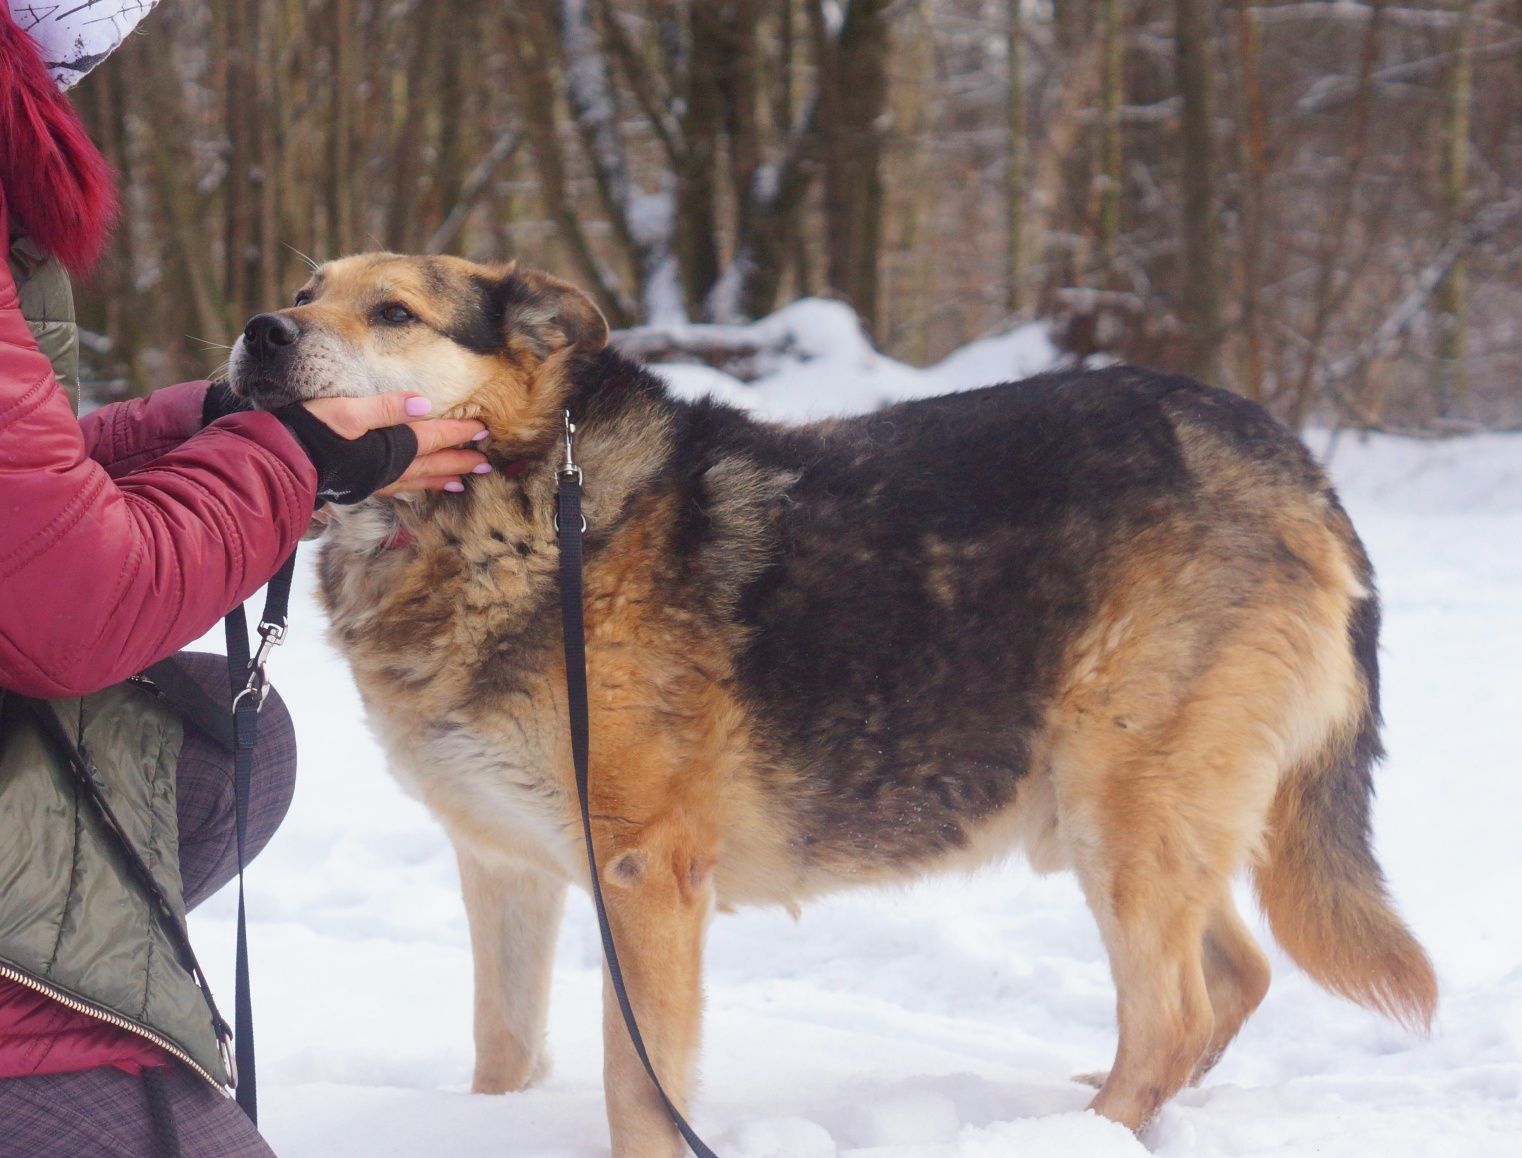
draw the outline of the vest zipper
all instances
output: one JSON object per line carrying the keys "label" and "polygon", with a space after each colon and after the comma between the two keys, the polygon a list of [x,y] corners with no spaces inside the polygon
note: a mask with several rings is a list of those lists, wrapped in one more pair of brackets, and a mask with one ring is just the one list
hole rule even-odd
{"label": "vest zipper", "polygon": [[231,1096],[226,1088],[204,1068],[192,1059],[186,1052],[156,1033],[128,1019],[63,992],[0,961],[0,977],[14,982],[41,994],[73,1010],[140,1036],[173,1056],[227,1097]]}

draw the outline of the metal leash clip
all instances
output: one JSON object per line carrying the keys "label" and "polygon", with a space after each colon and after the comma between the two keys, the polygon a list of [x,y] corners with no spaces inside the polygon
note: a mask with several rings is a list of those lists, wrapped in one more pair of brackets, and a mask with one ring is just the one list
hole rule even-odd
{"label": "metal leash clip", "polygon": [[[565,460],[556,475],[562,480],[574,480],[579,488],[583,482],[583,472],[574,459],[573,448],[573,437],[576,431],[576,425],[572,422],[570,410],[563,410]],[[558,536],[560,530],[558,512],[552,518],[554,528]],[[586,518],[583,513],[580,518],[582,534],[586,532],[588,526]]]}
{"label": "metal leash clip", "polygon": [[245,696],[253,696],[256,711],[261,710],[267,698],[271,686],[266,673],[266,663],[272,650],[283,643],[288,623],[284,620],[278,623],[265,620],[260,622],[257,628],[261,642],[249,665],[249,674],[247,683],[234,699],[232,706],[235,710]]}
{"label": "metal leash clip", "polygon": [[559,477],[564,478],[574,477],[579,485],[583,480],[581,468],[575,462],[573,452],[573,437],[576,431],[576,425],[571,421],[571,412],[567,409],[563,411],[565,461],[558,473]]}

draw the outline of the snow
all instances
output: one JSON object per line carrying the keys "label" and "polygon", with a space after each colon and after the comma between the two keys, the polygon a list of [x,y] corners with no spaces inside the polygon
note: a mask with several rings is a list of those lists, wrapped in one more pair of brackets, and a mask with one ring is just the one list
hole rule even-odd
{"label": "snow", "polygon": [[[724,1158],[1135,1158],[1139,1156],[1497,1156],[1522,1153],[1522,841],[1522,785],[1517,756],[1522,737],[1522,436],[1493,436],[1439,443],[1342,437],[1331,450],[1332,470],[1378,569],[1387,614],[1382,657],[1389,759],[1379,773],[1375,831],[1394,897],[1436,960],[1444,997],[1432,1039],[1422,1040],[1318,989],[1274,947],[1271,994],[1201,1088],[1183,1091],[1140,1139],[1083,1110],[1092,1092],[1068,1076],[1108,1066],[1114,1047],[1113,991],[1095,925],[1071,877],[1038,878],[1018,863],[902,889],[848,893],[805,909],[799,922],[776,910],[717,917],[709,938],[703,1086],[692,1122]],[[291,641],[274,656],[274,674],[297,719],[303,767],[291,816],[248,875],[263,1127],[284,1158],[415,1156],[577,1158],[608,1153],[601,1094],[599,946],[590,904],[574,894],[559,940],[549,1033],[555,1068],[540,1088],[499,1098],[471,1097],[471,965],[453,858],[438,826],[387,777],[345,666],[323,640],[308,550],[299,574]],[[829,413],[1030,372],[1055,355],[1039,326],[980,342],[923,371],[874,353],[842,305],[802,302],[758,324],[787,334],[790,352],[752,384],[694,366],[674,373],[684,394],[714,390],[772,418]],[[225,891],[193,916],[193,932],[224,1004],[230,1004],[235,895]],[[1324,455],[1332,440],[1317,432],[1310,445]]]}
{"label": "snow", "polygon": [[675,196],[668,188],[654,192],[638,192],[632,197],[629,210],[629,224],[636,242],[653,261],[641,290],[645,316],[655,325],[683,325],[687,319],[678,265],[671,246],[675,211]]}
{"label": "snow", "polygon": [[939,363],[921,370],[893,360],[874,349],[851,308],[840,301],[813,298],[797,301],[750,325],[695,325],[658,327],[679,344],[683,338],[746,340],[762,348],[761,373],[748,383],[705,365],[673,363],[654,365],[680,395],[693,399],[708,394],[752,411],[759,417],[775,420],[804,420],[865,411],[893,402],[1026,377],[1055,365],[1060,356],[1046,324],[1032,323],[966,346]]}

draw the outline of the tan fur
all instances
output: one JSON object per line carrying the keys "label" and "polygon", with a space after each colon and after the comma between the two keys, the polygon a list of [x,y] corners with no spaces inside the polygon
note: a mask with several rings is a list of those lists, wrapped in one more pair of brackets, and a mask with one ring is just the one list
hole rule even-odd
{"label": "tan fur", "polygon": [[[970,868],[1023,848],[1039,871],[1074,868],[1105,939],[1118,992],[1119,1050],[1092,1107],[1136,1130],[1185,1082],[1201,1078],[1265,995],[1268,964],[1233,907],[1229,881],[1254,864],[1276,929],[1295,957],[1336,990],[1397,1013],[1431,1016],[1431,967],[1398,944],[1382,974],[1345,945],[1349,930],[1306,920],[1307,871],[1289,848],[1303,829],[1294,785],[1331,765],[1370,707],[1348,640],[1352,609],[1366,597],[1347,520],[1320,493],[1293,485],[1186,424],[1179,441],[1209,504],[1229,505],[1243,517],[1191,524],[1166,521],[1137,535],[1104,587],[1108,595],[1070,647],[1014,803],[980,818],[934,868]],[[449,516],[399,503],[335,512],[324,592],[334,627],[397,774],[441,819],[458,850],[476,967],[476,1091],[518,1090],[545,1072],[543,1037],[553,930],[567,883],[587,884],[566,728],[562,661],[513,675],[510,692],[491,692],[492,647],[553,574],[552,478],[480,479],[473,504]],[[927,866],[867,864],[844,852],[804,856],[786,801],[795,770],[768,762],[747,708],[732,692],[738,628],[663,598],[675,566],[670,501],[640,496],[669,451],[670,431],[655,413],[633,433],[588,431],[579,451],[592,479],[586,514],[594,527],[620,526],[618,536],[588,561],[586,596],[594,843],[623,969],[650,1053],[674,1102],[690,1105],[700,1024],[703,935],[712,912],[748,903],[790,906],[847,884],[914,878]],[[375,389],[409,376],[451,412],[483,416],[498,447],[542,452],[557,439],[571,353],[606,340],[600,317],[572,288],[543,277],[498,357],[468,353],[431,334],[371,335],[354,319],[378,299],[396,295],[441,326],[459,305],[396,257],[335,262],[318,273],[323,292],[303,316],[319,324],[336,372]],[[682,1152],[608,997],[604,1000],[606,1093],[615,1155],[644,1157]],[[762,542],[765,530],[754,514],[792,478],[738,459],[711,464],[716,532],[731,543]],[[926,595],[949,608],[979,547],[926,540]],[[406,553],[377,549],[400,521],[417,541]],[[1372,902],[1359,912],[1371,929],[1388,910]]]}

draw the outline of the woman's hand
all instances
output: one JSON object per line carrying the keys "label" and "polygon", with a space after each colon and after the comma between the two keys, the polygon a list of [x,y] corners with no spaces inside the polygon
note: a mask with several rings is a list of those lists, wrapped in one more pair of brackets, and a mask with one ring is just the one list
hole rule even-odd
{"label": "woman's hand", "polygon": [[373,431],[404,425],[411,429],[417,444],[417,452],[399,478],[373,493],[388,496],[410,491],[464,491],[463,475],[488,473],[491,469],[483,454],[468,445],[485,437],[486,431],[481,421],[425,418],[432,408],[431,400],[417,393],[393,392],[363,398],[320,398],[298,404],[341,439],[354,441]]}

